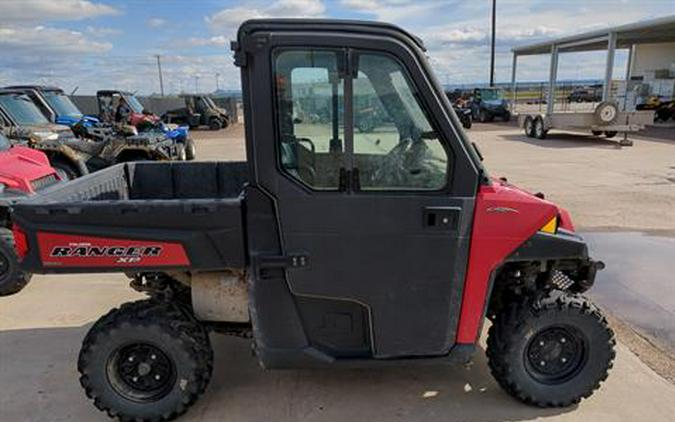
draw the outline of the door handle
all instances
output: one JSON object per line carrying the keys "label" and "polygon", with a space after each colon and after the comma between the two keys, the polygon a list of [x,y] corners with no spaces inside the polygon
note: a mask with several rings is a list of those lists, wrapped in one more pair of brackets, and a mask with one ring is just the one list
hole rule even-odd
{"label": "door handle", "polygon": [[425,227],[438,230],[447,231],[455,231],[458,229],[461,212],[461,208],[457,207],[425,207],[423,214],[423,223]]}

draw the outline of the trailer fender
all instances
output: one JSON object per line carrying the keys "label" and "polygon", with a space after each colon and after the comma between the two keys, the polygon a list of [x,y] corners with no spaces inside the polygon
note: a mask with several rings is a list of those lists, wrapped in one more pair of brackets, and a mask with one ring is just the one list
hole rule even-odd
{"label": "trailer fender", "polygon": [[248,303],[248,292],[245,272],[233,270],[220,272],[196,273],[191,276],[192,303],[195,315],[200,321],[246,323],[250,321]]}

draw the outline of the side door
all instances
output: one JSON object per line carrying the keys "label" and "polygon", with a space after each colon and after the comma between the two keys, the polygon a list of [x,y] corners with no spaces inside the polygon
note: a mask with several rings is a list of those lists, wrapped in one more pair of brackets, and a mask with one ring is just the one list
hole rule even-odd
{"label": "side door", "polygon": [[[401,58],[401,50],[357,37],[316,37],[308,47],[306,37],[276,35],[267,50],[272,84],[274,135],[274,161],[268,160],[271,149],[249,144],[249,153],[256,156],[258,183],[275,197],[284,254],[304,257],[308,265],[287,269],[286,278],[311,345],[335,357],[374,356],[379,358],[446,354],[454,342],[468,253],[469,239],[477,174],[467,175],[466,155],[457,148],[456,132],[431,111],[443,106],[412,54]],[[371,119],[367,131],[355,130],[356,113],[359,119]],[[260,169],[266,163],[274,163],[274,169]]]}

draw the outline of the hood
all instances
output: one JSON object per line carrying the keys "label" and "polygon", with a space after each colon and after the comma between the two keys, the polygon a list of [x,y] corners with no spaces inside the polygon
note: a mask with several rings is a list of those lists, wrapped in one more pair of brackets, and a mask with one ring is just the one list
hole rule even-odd
{"label": "hood", "polygon": [[61,137],[67,134],[72,134],[70,127],[62,124],[48,123],[50,124],[38,125],[31,125],[21,126],[21,128],[29,131],[32,135],[41,140],[47,140],[54,137],[54,135]]}
{"label": "hood", "polygon": [[484,100],[483,103],[491,107],[501,107],[505,105],[505,100]]}
{"label": "hood", "polygon": [[45,154],[39,151],[24,147],[19,146],[15,146],[6,151],[0,152],[0,181],[10,189],[30,193],[35,192],[31,183],[46,176],[56,175],[55,170],[51,167]]}
{"label": "hood", "polygon": [[534,194],[527,190],[509,183],[504,179],[493,178],[492,179],[493,184],[498,185],[501,190],[508,190],[525,196],[539,202],[543,205],[555,207],[558,218],[558,225],[559,227],[569,231],[575,231],[570,214],[567,210],[550,201],[546,200],[544,194],[539,192]]}

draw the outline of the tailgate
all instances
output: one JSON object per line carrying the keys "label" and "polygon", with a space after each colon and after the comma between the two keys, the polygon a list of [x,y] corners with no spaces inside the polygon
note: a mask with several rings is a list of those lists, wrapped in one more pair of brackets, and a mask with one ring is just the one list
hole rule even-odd
{"label": "tailgate", "polygon": [[12,216],[15,232],[26,246],[20,251],[23,255],[21,265],[23,270],[35,273],[107,272],[121,271],[125,272],[183,270],[213,270],[244,267],[246,258],[244,247],[241,198],[229,198],[129,199],[128,165],[118,165],[51,189],[40,197],[14,205]]}

